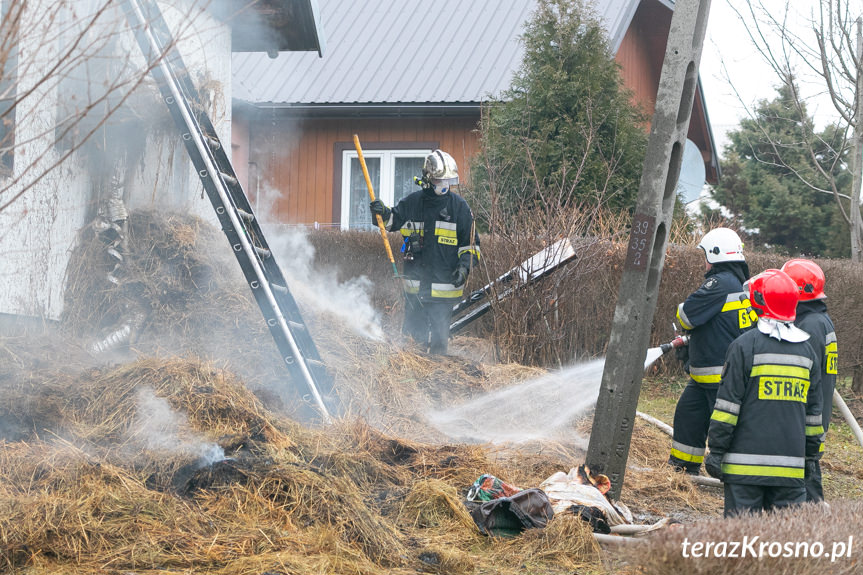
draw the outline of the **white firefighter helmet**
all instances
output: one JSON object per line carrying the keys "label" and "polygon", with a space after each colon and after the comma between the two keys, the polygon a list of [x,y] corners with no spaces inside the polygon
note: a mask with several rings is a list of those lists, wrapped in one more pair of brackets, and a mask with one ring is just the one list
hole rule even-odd
{"label": "white firefighter helmet", "polygon": [[447,153],[437,149],[426,157],[424,163],[422,171],[425,178],[433,184],[436,193],[440,195],[445,194],[450,187],[459,183],[458,170],[455,160]]}
{"label": "white firefighter helmet", "polygon": [[743,244],[737,233],[728,228],[716,228],[705,234],[698,246],[704,250],[707,262],[711,264],[726,262],[745,261],[743,253]]}

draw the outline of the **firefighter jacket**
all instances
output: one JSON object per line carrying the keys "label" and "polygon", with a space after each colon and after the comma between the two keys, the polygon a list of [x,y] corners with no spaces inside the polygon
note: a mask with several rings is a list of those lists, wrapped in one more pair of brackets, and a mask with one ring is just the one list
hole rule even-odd
{"label": "firefighter jacket", "polygon": [[[817,364],[821,367],[822,412],[822,420],[825,434],[829,427],[832,401],[838,369],[838,357],[837,340],[834,325],[826,311],[827,307],[823,301],[819,300],[798,302],[795,325],[810,335],[809,342],[818,357]],[[821,447],[823,452],[824,445],[822,441]]]}
{"label": "firefighter jacket", "polygon": [[805,459],[817,457],[823,432],[821,417],[822,402],[820,370],[817,356],[808,341],[794,343],[775,339],[757,330],[750,330],[734,341],[729,348],[709,427],[708,442],[711,453],[722,455],[723,482],[768,486],[802,487],[804,483]]}
{"label": "firefighter jacket", "polygon": [[[408,240],[405,245],[407,249],[403,270],[406,294],[418,296],[421,301],[454,301],[462,298],[464,285],[456,287],[452,282],[452,273],[460,263],[467,271],[479,263],[480,251],[478,235],[474,230],[472,213],[466,202],[461,196],[450,191],[442,195],[436,195],[432,189],[422,189],[403,198],[393,209],[386,228],[391,231],[399,230],[404,238]],[[411,234],[418,234],[419,242],[410,242]]]}
{"label": "firefighter jacket", "polygon": [[753,325],[755,315],[751,308],[747,292],[743,291],[742,282],[746,279],[740,265],[736,266],[732,263],[715,264],[706,274],[704,283],[677,307],[677,318],[681,326],[690,332],[689,353],[689,375],[696,383],[715,389],[719,383],[727,349],[732,341]]}

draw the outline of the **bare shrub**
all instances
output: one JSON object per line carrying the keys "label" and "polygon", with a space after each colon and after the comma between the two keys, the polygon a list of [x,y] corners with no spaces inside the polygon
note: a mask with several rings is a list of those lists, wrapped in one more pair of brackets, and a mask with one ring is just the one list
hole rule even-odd
{"label": "bare shrub", "polygon": [[[493,341],[498,360],[553,367],[582,358],[603,356],[610,332],[625,253],[625,238],[613,235],[613,230],[622,229],[620,220],[603,213],[581,214],[575,210],[561,213],[559,221],[567,221],[567,226],[526,227],[522,234],[481,236],[482,258],[480,268],[469,275],[466,293],[481,287],[568,232],[578,257],[550,276],[528,285],[494,305],[491,312],[473,323],[462,333]],[[367,275],[374,284],[374,305],[385,312],[389,329],[398,329],[401,318],[401,285],[393,277],[378,234],[322,232],[309,235],[319,255],[316,265],[337,265],[345,275]],[[827,278],[828,310],[836,326],[840,353],[840,373],[847,375],[863,366],[863,292],[858,288],[863,282],[863,266],[844,260],[819,260]],[[682,229],[668,246],[651,338],[651,347],[673,339],[676,306],[701,284],[705,270],[704,254],[695,245],[699,238]],[[747,251],[747,262],[753,275],[769,268],[779,268],[787,259],[782,255]],[[656,363],[661,373],[680,373],[680,363],[671,358]],[[589,216],[598,235],[586,235],[584,225]]]}
{"label": "bare shrub", "polygon": [[[831,502],[830,507],[808,504],[798,508],[764,515],[748,515],[732,519],[705,521],[666,530],[650,538],[647,544],[623,548],[622,552],[634,572],[653,575],[689,574],[710,575],[771,575],[782,573],[822,575],[856,573],[860,571],[862,562],[859,552],[853,545],[863,526],[863,505],[859,501]],[[711,543],[711,556],[692,557],[692,544],[697,542],[705,544]],[[761,554],[760,558],[749,555],[740,558],[744,543],[756,539],[753,549]],[[732,542],[738,542],[737,558],[728,556],[733,547]],[[696,553],[703,556],[705,548],[699,547]],[[688,546],[684,557],[684,541]]]}

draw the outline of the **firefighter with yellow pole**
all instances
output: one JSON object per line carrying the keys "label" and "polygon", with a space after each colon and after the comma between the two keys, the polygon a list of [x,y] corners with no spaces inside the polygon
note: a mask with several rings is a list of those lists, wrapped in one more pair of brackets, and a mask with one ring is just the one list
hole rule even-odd
{"label": "firefighter with yellow pole", "polygon": [[401,199],[395,207],[389,208],[379,199],[372,198],[370,208],[373,215],[389,231],[400,231],[403,238],[403,273],[405,308],[403,331],[430,353],[446,355],[453,305],[461,300],[468,275],[480,258],[479,238],[475,230],[473,215],[466,201],[451,189],[460,182],[456,163],[449,154],[440,150],[435,150],[425,158],[421,178],[414,178],[421,189]]}

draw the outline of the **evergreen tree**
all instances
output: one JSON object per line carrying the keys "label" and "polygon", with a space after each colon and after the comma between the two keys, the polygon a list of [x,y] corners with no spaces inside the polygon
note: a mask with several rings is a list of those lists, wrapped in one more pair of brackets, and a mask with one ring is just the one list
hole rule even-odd
{"label": "evergreen tree", "polygon": [[[761,101],[755,111],[755,117],[742,120],[739,129],[729,134],[731,143],[725,150],[726,159],[722,163],[723,178],[714,193],[715,199],[731,211],[738,225],[749,231],[750,240],[762,247],[775,247],[791,255],[848,257],[849,251],[844,224],[832,195],[814,190],[806,181],[824,189],[829,189],[829,182],[813,168],[806,134],[814,134],[813,121],[804,108],[801,115],[793,104],[789,86],[782,85],[775,99]],[[841,188],[850,189],[851,176],[843,162],[835,162],[834,145],[839,145],[840,134],[833,125],[818,134],[815,154],[824,169],[833,172]]]}
{"label": "evergreen tree", "polygon": [[472,173],[474,186],[471,199],[480,218],[501,222],[511,221],[527,207],[547,210],[576,205],[588,209],[602,207],[630,210],[634,207],[647,139],[645,114],[633,103],[631,94],[623,86],[619,68],[608,47],[605,30],[581,0],[540,0],[523,36],[525,51],[523,62],[509,89],[484,107],[481,125],[481,150],[475,159]]}

